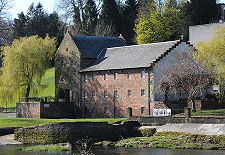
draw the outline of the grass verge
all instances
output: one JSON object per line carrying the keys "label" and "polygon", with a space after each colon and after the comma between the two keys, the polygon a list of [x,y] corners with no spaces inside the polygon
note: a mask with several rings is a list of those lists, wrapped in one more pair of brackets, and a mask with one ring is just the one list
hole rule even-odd
{"label": "grass verge", "polygon": [[102,118],[78,119],[38,119],[20,118],[16,118],[0,117],[0,128],[13,127],[24,127],[33,126],[41,124],[55,123],[60,122],[106,122],[111,123],[123,121],[127,121],[127,118],[118,118],[114,119],[110,118]]}
{"label": "grass verge", "polygon": [[192,112],[192,114],[198,114],[211,115],[221,115],[225,114],[225,109],[219,109],[215,110],[201,110],[196,112]]}
{"label": "grass verge", "polygon": [[206,149],[210,150],[225,149],[225,135],[218,136],[210,135],[204,135],[192,134],[181,132],[156,132],[153,136],[149,137],[135,137],[121,140],[117,142],[112,142],[104,141],[96,144],[96,145],[107,146],[127,147],[140,148],[159,148],[180,149]]}
{"label": "grass verge", "polygon": [[37,152],[42,152],[46,151],[57,152],[66,151],[70,151],[71,149],[71,148],[67,146],[55,145],[37,145],[35,146],[20,147],[16,149],[22,151]]}

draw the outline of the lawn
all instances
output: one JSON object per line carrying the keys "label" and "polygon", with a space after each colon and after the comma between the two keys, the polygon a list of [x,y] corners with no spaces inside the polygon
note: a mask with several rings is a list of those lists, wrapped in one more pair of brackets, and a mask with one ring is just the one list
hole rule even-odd
{"label": "lawn", "polygon": [[61,122],[105,122],[112,123],[120,121],[125,121],[128,119],[126,118],[115,118],[117,119],[109,118],[99,118],[81,119],[38,119],[20,118],[14,118],[0,117],[0,128],[13,127],[25,127],[37,125],[42,124],[54,123]]}
{"label": "lawn", "polygon": [[216,110],[201,110],[196,112],[192,112],[192,114],[198,114],[211,115],[225,115],[225,109],[218,109]]}
{"label": "lawn", "polygon": [[[43,84],[47,84],[47,86],[44,90],[38,89],[38,94],[34,95],[35,94],[31,94],[30,97],[39,96],[39,97],[52,96],[54,97],[55,95],[55,68],[51,68],[47,70],[43,78],[41,83]],[[20,99],[15,99],[12,103],[8,103],[8,107],[14,107],[16,106],[16,102],[20,101],[18,100]],[[1,106],[5,107],[7,105],[4,103],[0,103],[0,107]]]}

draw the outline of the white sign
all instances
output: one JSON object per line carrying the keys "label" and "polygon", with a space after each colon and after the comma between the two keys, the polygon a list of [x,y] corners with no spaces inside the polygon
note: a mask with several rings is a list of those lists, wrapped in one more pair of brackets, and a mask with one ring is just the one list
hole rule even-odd
{"label": "white sign", "polygon": [[49,108],[49,104],[44,104],[44,108]]}
{"label": "white sign", "polygon": [[153,116],[171,116],[171,109],[153,109]]}

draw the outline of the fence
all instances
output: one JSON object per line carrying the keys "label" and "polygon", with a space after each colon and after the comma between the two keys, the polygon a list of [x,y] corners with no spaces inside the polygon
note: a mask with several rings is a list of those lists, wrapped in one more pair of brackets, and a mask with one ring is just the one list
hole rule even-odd
{"label": "fence", "polygon": [[46,96],[48,97],[21,97],[19,98],[19,102],[54,102],[55,101],[55,97],[51,96]]}
{"label": "fence", "polygon": [[0,107],[0,112],[3,113],[15,113],[16,111],[16,107],[10,107],[8,108]]}

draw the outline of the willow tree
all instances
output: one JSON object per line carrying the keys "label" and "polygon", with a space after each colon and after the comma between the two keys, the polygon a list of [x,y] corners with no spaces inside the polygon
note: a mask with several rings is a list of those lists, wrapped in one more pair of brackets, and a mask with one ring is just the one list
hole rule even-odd
{"label": "willow tree", "polygon": [[197,41],[196,46],[198,50],[199,51],[195,54],[195,58],[204,66],[208,69],[213,71],[215,76],[216,82],[221,85],[224,81],[225,77],[225,27],[221,28],[219,28],[213,35],[212,39],[209,40],[205,42],[198,42]]}
{"label": "willow tree", "polygon": [[51,37],[47,36],[43,39],[36,36],[32,36],[30,37],[24,37],[14,40],[12,44],[7,46],[2,47],[3,53],[2,51],[3,59],[2,67],[0,70],[0,97],[4,102],[6,99],[11,101],[15,98],[21,96],[29,97],[30,91],[37,92],[37,87],[44,87],[41,84],[41,80],[44,74],[48,67],[56,49],[55,44],[56,46],[56,39]]}

